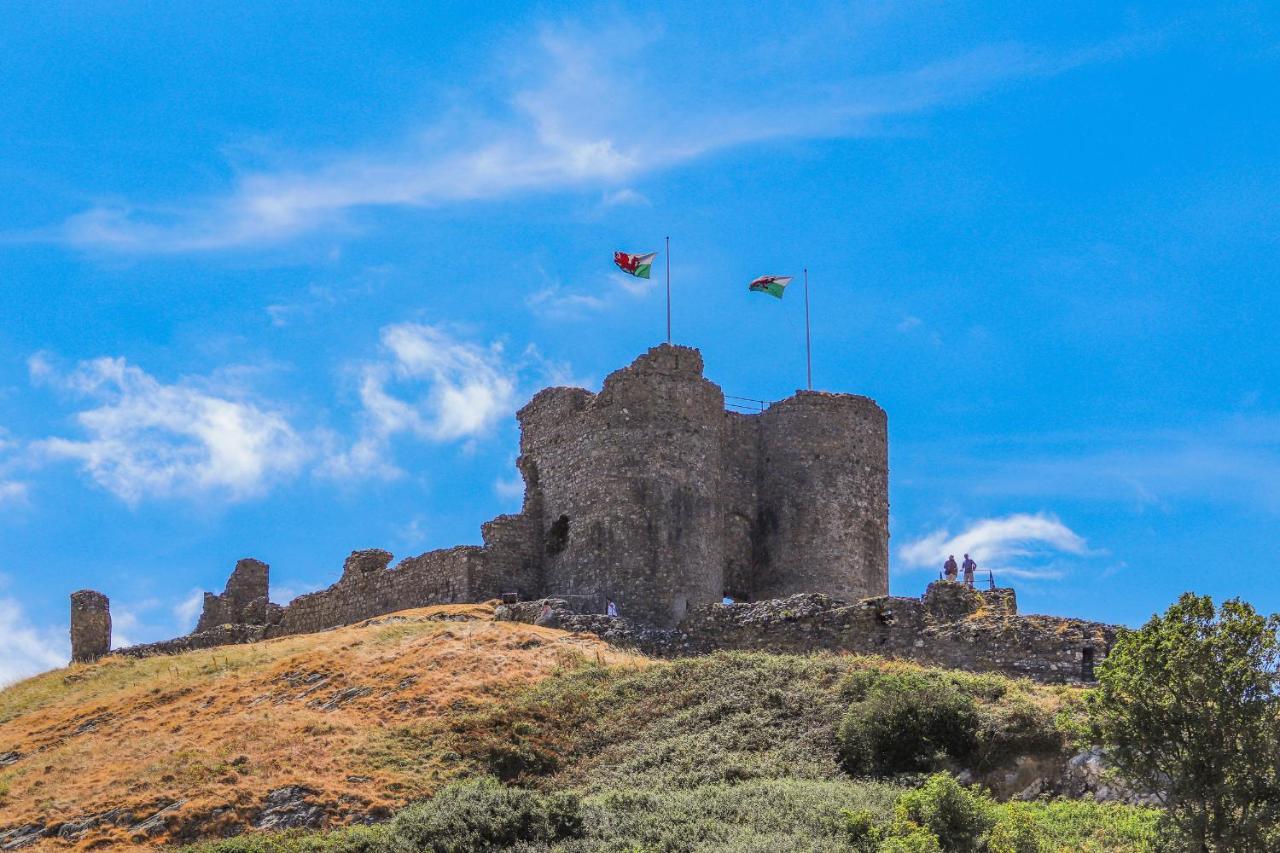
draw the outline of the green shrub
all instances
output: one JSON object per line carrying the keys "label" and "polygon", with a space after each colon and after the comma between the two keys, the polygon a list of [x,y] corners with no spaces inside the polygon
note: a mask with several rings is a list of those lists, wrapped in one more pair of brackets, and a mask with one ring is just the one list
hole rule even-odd
{"label": "green shrub", "polygon": [[952,681],[914,673],[881,675],[865,691],[865,698],[853,704],[841,723],[837,735],[841,761],[846,771],[854,775],[885,775],[936,770],[947,758],[964,763],[975,755],[978,745],[979,714],[973,698],[960,690]]}
{"label": "green shrub", "polygon": [[845,833],[850,844],[856,853],[877,853],[884,834],[883,829],[872,813],[864,808],[854,811],[845,810],[844,814],[845,820]]}
{"label": "green shrub", "polygon": [[1030,812],[1018,810],[1002,814],[991,831],[987,843],[987,853],[1050,853],[1050,847],[1039,828],[1037,822]]}
{"label": "green shrub", "polygon": [[478,851],[499,849],[520,842],[550,842],[577,837],[583,832],[579,801],[576,796],[565,794],[548,795],[525,789],[504,787],[493,778],[486,777],[445,787],[430,800],[403,811],[392,821],[390,830],[396,850],[441,853],[472,853]]}
{"label": "green shrub", "polygon": [[1040,836],[1044,849],[1052,851],[1082,851],[1089,853],[1115,853],[1119,851],[1142,853],[1158,849],[1179,849],[1176,845],[1159,846],[1157,828],[1161,813],[1159,809],[1129,806],[1117,803],[1099,803],[1087,800],[1059,800],[1037,802],[1012,802],[997,804],[996,809],[998,819],[997,828],[990,834],[994,840],[1003,825],[1010,821],[1025,825],[1033,825]]}
{"label": "green shrub", "polygon": [[[921,827],[915,827],[905,830],[905,834],[895,835],[886,839],[878,849],[877,853],[943,853],[944,849],[940,844],[938,838],[931,832]],[[947,853],[951,853],[948,847]]]}
{"label": "green shrub", "polygon": [[305,833],[299,829],[278,833],[255,833],[218,841],[209,842],[182,849],[200,853],[382,853],[389,850],[391,843],[387,825],[368,827],[352,827],[321,833]]}
{"label": "green shrub", "polygon": [[1053,713],[1042,704],[1037,704],[1029,694],[1013,693],[1005,696],[999,702],[978,705],[977,745],[968,766],[979,773],[1010,764],[1021,756],[1054,754],[1063,750],[1069,736],[1058,727]]}
{"label": "green shrub", "polygon": [[929,778],[920,788],[906,792],[899,799],[895,808],[897,823],[901,826],[921,826],[933,833],[944,849],[952,853],[968,853],[980,850],[986,834],[995,822],[992,802],[982,793],[964,787],[948,774],[940,773]]}

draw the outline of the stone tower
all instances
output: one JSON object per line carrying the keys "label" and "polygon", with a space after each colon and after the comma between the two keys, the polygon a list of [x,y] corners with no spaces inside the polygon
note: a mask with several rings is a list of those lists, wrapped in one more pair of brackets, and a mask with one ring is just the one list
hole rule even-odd
{"label": "stone tower", "polygon": [[72,661],[82,663],[94,661],[110,653],[112,629],[108,597],[99,592],[86,589],[71,593],[70,634],[72,653]]}
{"label": "stone tower", "polygon": [[847,600],[887,594],[888,539],[887,442],[885,414],[870,398],[803,391],[753,416],[725,411],[722,390],[702,376],[703,362],[697,350],[663,344],[607,378],[599,395],[573,388],[551,388],[539,393],[519,414],[522,433],[519,465],[527,485],[522,521],[535,539],[522,559],[536,577],[525,582],[545,595],[566,597],[579,609],[600,610],[608,597],[616,601],[622,614],[658,625],[677,624],[691,607],[718,601],[723,594],[752,599],[819,591]]}
{"label": "stone tower", "polygon": [[537,395],[519,414],[522,430],[521,465],[544,536],[541,576],[544,592],[599,609],[606,598],[615,600],[623,613],[661,626],[677,623],[690,607],[717,601],[723,592],[724,551],[719,493],[725,411],[723,393],[702,376],[702,358],[695,349],[661,345],[607,378],[598,396],[579,389],[549,389]]}
{"label": "stone tower", "polygon": [[760,434],[757,547],[754,595],[758,598],[781,597],[801,592],[819,591],[849,601],[888,593],[888,488],[887,421],[884,411],[869,398],[852,395],[804,391],[771,406],[758,417]]}

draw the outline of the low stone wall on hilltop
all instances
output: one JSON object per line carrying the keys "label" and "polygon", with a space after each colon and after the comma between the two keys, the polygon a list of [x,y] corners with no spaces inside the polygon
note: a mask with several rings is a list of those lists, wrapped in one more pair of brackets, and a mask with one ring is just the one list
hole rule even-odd
{"label": "low stone wall on hilltop", "polygon": [[[940,581],[930,585],[923,598],[875,597],[851,604],[819,594],[803,594],[760,602],[700,607],[675,629],[654,628],[623,618],[573,613],[565,601],[551,600],[552,614],[546,624],[567,630],[591,632],[610,643],[666,658],[705,654],[722,650],[764,651],[774,653],[844,652],[913,660],[928,665],[1025,677],[1048,683],[1092,682],[1094,664],[1103,660],[1115,637],[1113,626],[1067,618],[1017,615],[1014,593],[1008,589],[978,591],[953,582]],[[500,606],[494,618],[533,622],[541,611],[542,601]]]}

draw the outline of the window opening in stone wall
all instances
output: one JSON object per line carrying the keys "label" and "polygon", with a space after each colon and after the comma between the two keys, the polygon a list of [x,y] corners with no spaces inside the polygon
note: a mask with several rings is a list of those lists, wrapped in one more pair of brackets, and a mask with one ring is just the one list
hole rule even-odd
{"label": "window opening in stone wall", "polygon": [[1086,647],[1082,650],[1081,665],[1081,679],[1084,681],[1094,681],[1095,650],[1091,647]]}
{"label": "window opening in stone wall", "polygon": [[552,524],[546,535],[545,548],[547,555],[553,556],[563,551],[567,545],[569,534],[570,518],[563,513]]}

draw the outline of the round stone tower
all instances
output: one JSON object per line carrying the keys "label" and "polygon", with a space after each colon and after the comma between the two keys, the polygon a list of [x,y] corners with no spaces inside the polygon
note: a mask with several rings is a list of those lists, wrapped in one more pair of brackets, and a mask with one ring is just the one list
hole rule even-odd
{"label": "round stone tower", "polygon": [[817,590],[848,601],[888,594],[888,486],[887,419],[884,411],[870,398],[853,395],[803,391],[770,407],[759,416],[761,433],[756,597],[778,597]]}
{"label": "round stone tower", "polygon": [[701,354],[690,348],[664,345],[652,348],[631,365],[608,376],[599,395],[573,389],[552,389],[537,396],[520,413],[522,436],[520,465],[528,490],[526,509],[537,507],[543,531],[542,577],[545,594],[568,597],[578,609],[599,611],[607,598],[616,602],[622,615],[659,625],[678,623],[691,607],[718,601],[723,591],[725,558],[719,497],[724,400],[719,388],[702,377]]}
{"label": "round stone tower", "polygon": [[73,661],[82,663],[94,661],[108,654],[110,650],[112,629],[108,597],[99,592],[86,589],[71,593],[70,635]]}

